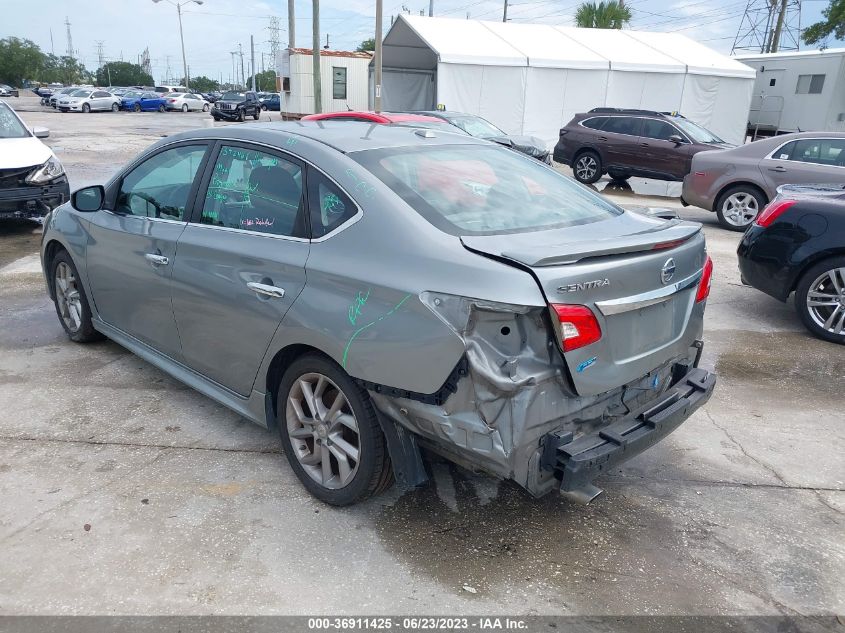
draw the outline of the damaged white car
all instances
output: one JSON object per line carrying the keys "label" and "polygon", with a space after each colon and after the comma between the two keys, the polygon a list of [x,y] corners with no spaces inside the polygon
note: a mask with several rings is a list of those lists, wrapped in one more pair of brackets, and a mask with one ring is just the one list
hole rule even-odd
{"label": "damaged white car", "polygon": [[585,502],[599,493],[592,480],[666,436],[711,397],[716,376],[697,367],[702,349],[703,313],[713,271],[698,224],[628,213],[537,161],[465,135],[345,122],[317,122],[195,130],[161,140],[104,185],[84,188],[47,218],[42,247],[43,267],[60,322],[72,340],[85,343],[105,335],[239,414],[279,432],[289,464],[308,490],[329,504],[350,504],[385,489],[394,479],[415,486],[427,479],[421,447],[498,477],[512,479],[537,496],[556,490]]}

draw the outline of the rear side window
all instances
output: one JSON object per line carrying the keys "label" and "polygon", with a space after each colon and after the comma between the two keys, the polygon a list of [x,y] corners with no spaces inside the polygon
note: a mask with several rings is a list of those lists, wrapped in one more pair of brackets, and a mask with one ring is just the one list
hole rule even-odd
{"label": "rear side window", "polygon": [[609,117],[603,128],[605,132],[637,136],[639,135],[640,123],[641,119],[630,117]]}
{"label": "rear side window", "polygon": [[581,124],[585,127],[591,129],[597,130],[601,130],[608,118],[606,117],[595,117],[584,120]]}
{"label": "rear side window", "polygon": [[504,234],[570,226],[600,221],[619,214],[621,210],[592,192],[535,160],[519,155],[507,148],[472,146],[420,146],[364,151],[349,155],[373,173],[430,223],[447,233],[454,235]]}
{"label": "rear side window", "polygon": [[211,180],[204,198],[200,222],[204,224],[283,236],[304,237],[306,233],[303,210],[302,170],[299,165],[271,154],[241,147],[223,145],[213,167]]}
{"label": "rear side window", "polygon": [[[831,166],[845,166],[845,139],[802,139],[793,142],[789,155],[791,160],[809,163]],[[784,148],[778,152],[775,158],[779,158],[784,152]]]}
{"label": "rear side window", "polygon": [[357,208],[349,197],[327,177],[315,169],[310,169],[308,180],[308,195],[309,201],[312,238],[317,239],[324,236],[335,229],[354,216],[357,212]]}

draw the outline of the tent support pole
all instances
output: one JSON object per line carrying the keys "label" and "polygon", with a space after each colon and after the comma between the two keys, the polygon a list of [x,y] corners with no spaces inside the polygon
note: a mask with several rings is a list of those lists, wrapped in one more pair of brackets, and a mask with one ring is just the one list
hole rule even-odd
{"label": "tent support pole", "polygon": [[382,22],[383,4],[382,0],[376,0],[376,14],[375,37],[374,66],[374,109],[376,113],[381,112],[382,64]]}

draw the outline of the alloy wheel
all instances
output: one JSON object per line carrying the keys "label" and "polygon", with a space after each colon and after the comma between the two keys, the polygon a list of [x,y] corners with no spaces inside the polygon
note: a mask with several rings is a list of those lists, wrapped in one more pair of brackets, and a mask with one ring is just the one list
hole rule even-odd
{"label": "alloy wheel", "polygon": [[592,179],[595,175],[598,167],[597,163],[594,157],[589,155],[585,155],[578,159],[576,163],[575,173],[579,179],[584,181]]}
{"label": "alloy wheel", "polygon": [[64,262],[59,262],[55,269],[54,284],[57,304],[61,316],[67,328],[72,332],[78,331],[82,323],[82,305],[76,278],[70,266]]}
{"label": "alloy wheel", "polygon": [[813,281],[807,294],[806,304],[809,314],[815,323],[826,331],[834,335],[845,336],[845,268],[834,268],[821,274]]}
{"label": "alloy wheel", "polygon": [[746,227],[752,223],[759,213],[759,207],[757,199],[750,193],[742,192],[738,192],[729,196],[723,203],[722,214],[726,222],[736,227]]}
{"label": "alloy wheel", "polygon": [[319,484],[328,489],[337,489],[345,487],[354,479],[359,465],[361,444],[357,419],[345,394],[331,379],[321,373],[306,373],[299,377],[292,386],[288,395],[286,410],[286,424],[294,454],[306,473]]}

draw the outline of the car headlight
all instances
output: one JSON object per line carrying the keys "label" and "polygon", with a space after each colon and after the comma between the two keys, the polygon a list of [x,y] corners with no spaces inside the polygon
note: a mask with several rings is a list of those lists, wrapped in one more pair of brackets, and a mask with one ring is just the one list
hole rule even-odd
{"label": "car headlight", "polygon": [[30,176],[26,178],[26,182],[32,184],[39,184],[46,183],[59,177],[64,174],[64,170],[62,164],[55,156],[51,156],[42,166],[33,172]]}

